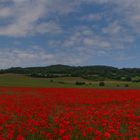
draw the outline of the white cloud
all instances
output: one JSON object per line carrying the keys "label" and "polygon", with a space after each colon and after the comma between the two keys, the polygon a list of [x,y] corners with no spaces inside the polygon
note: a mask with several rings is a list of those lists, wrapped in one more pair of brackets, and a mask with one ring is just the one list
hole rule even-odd
{"label": "white cloud", "polygon": [[[106,51],[114,49],[122,49],[122,45],[123,47],[125,43],[131,43],[135,40],[134,39],[131,35],[126,35],[124,31],[123,35],[125,35],[125,37],[120,36],[119,32],[114,35],[116,36],[112,36],[112,29],[111,31],[106,29],[107,35],[102,35],[101,33],[97,34],[95,30],[93,28],[86,26],[79,26],[78,28],[74,29],[74,30],[70,36],[67,36],[67,37],[64,41],[59,44],[62,44],[58,46],[60,46],[72,48],[79,48],[84,47],[90,52],[96,51],[99,50],[106,50]],[[102,33],[102,30],[101,31]],[[114,34],[114,31],[113,32]]]}
{"label": "white cloud", "polygon": [[110,3],[114,5],[114,10],[117,14],[118,18],[122,21],[121,22],[127,26],[132,28],[132,32],[133,30],[134,32],[139,34],[140,32],[140,1],[138,0],[120,0],[114,1],[108,0],[109,2]]}
{"label": "white cloud", "polygon": [[5,18],[10,15],[7,14],[9,14],[8,11],[10,11],[11,15],[11,16],[6,19],[10,18],[11,21],[10,24],[0,27],[0,35],[11,36],[25,36],[34,30],[35,23],[42,17],[47,14],[46,7],[46,6],[48,3],[48,1],[42,0],[33,0],[35,1],[29,0],[11,0],[11,2],[13,2],[11,6],[7,5],[1,8],[2,10],[3,8],[3,17],[5,17]]}
{"label": "white cloud", "polygon": [[55,54],[54,52],[48,52],[48,51],[44,49],[39,46],[33,46],[31,47],[26,49],[16,48],[0,48],[0,69],[14,67],[20,67],[37,66],[45,66],[54,64],[58,64],[58,62],[62,64],[76,65],[80,65],[81,64],[87,60],[86,56],[85,59],[82,59],[83,55],[81,54],[75,54],[71,52],[65,52],[59,51]]}
{"label": "white cloud", "polygon": [[[57,32],[61,30],[58,24],[57,25],[54,21],[53,25],[50,25],[50,22],[41,24],[36,27],[36,24],[41,18],[46,17],[52,13],[63,14],[68,14],[71,12],[77,12],[79,6],[80,6],[84,3],[88,3],[93,4],[97,3],[98,4],[104,4],[109,5],[107,6],[113,5],[112,10],[116,12],[117,12],[118,16],[122,18],[122,22],[134,28],[135,32],[140,33],[140,1],[138,0],[119,0],[117,1],[109,0],[61,0],[1,0],[0,3],[3,6],[0,6],[0,18],[7,18],[9,24],[4,26],[0,27],[0,35],[11,36],[23,36],[30,35],[34,33],[35,35],[35,30],[37,30],[37,32],[44,33],[53,32],[51,31]],[[100,20],[102,15],[98,14],[91,13],[91,14],[82,17],[82,19],[91,20]],[[114,24],[115,28],[114,30],[112,25],[112,27],[110,27],[112,31],[112,32],[116,32],[119,30]],[[7,2],[11,2],[12,4],[10,5],[6,4],[7,5],[2,4]],[[10,23],[9,21],[10,18]]]}
{"label": "white cloud", "polygon": [[103,32],[109,34],[114,35],[112,34],[117,34],[121,32],[122,32],[123,29],[121,25],[120,26],[118,22],[114,22],[112,23],[111,23],[106,27],[103,28]]}
{"label": "white cloud", "polygon": [[46,33],[53,34],[62,33],[62,30],[60,26],[54,22],[52,21],[48,21],[50,22],[43,23],[36,25],[35,29],[34,30],[35,33],[39,33],[43,34]]}
{"label": "white cloud", "polygon": [[1,65],[0,68],[14,67],[19,66],[33,66],[37,64],[46,64],[46,66],[49,62],[53,61],[54,57],[54,55],[47,52],[39,48],[33,49],[34,48],[30,49],[23,49],[25,50],[17,48],[12,49],[8,48],[6,49],[0,49],[0,61]]}
{"label": "white cloud", "polygon": [[[136,34],[140,33],[140,0],[116,0],[118,1],[110,0],[0,0],[0,36],[20,37],[24,37],[32,35],[41,34],[46,34],[49,36],[50,34],[57,35],[57,39],[55,38],[47,41],[49,45],[45,48],[51,51],[51,46],[56,48],[50,52],[49,52],[44,49],[40,49],[40,47],[30,47],[24,50],[19,48],[5,49],[0,49],[0,62],[3,67],[17,66],[42,65],[46,65],[59,63],[70,64],[83,64],[95,56],[99,56],[107,54],[113,50],[124,50],[128,47],[134,42],[136,38]],[[81,17],[76,17],[83,20],[81,25],[78,23],[69,27],[69,29],[64,27],[68,19],[63,24],[63,17],[70,18],[69,13],[74,12],[76,14],[81,12],[81,16],[85,11],[79,11],[79,7],[85,4],[95,5],[94,4],[98,4],[105,5],[106,7],[103,12],[103,14],[94,13],[90,12],[87,16],[86,13]],[[101,22],[99,21],[102,20],[102,25],[92,24],[92,20],[93,21]],[[91,21],[92,25],[88,24],[89,25],[84,24],[84,20]],[[15,42],[15,46],[22,46],[19,42]],[[75,22],[70,19],[70,23]],[[8,2],[12,4],[4,4]],[[59,34],[63,35],[59,38]],[[110,22],[105,22],[108,20]]]}
{"label": "white cloud", "polygon": [[[115,12],[115,14],[120,21],[127,26],[133,28],[132,30],[136,33],[140,34],[140,0],[82,0],[82,2],[84,2],[92,4],[96,3],[99,4],[104,4],[109,8],[107,9],[112,11],[108,12],[113,15]],[[105,16],[107,16],[106,14]]]}
{"label": "white cloud", "polygon": [[0,18],[6,18],[10,16],[11,14],[11,9],[7,7],[4,7],[0,8]]}

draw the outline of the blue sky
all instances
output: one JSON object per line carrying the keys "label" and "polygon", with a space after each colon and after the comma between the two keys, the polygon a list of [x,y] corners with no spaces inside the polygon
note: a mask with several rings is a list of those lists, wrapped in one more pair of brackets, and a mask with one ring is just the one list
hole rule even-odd
{"label": "blue sky", "polygon": [[140,67],[140,28],[140,0],[116,0],[118,1],[110,0],[0,0],[0,68],[18,67],[37,66],[43,66],[55,64],[78,65],[108,65],[118,67]]}

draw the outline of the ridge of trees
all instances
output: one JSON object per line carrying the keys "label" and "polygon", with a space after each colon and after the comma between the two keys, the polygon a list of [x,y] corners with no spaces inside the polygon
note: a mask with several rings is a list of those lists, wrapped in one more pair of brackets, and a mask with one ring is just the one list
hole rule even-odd
{"label": "ridge of trees", "polygon": [[0,70],[0,72],[1,74],[8,73],[23,74],[34,77],[50,78],[57,77],[80,77],[91,80],[97,80],[97,81],[110,79],[112,80],[129,81],[140,82],[140,68],[123,68],[121,69],[109,66],[98,65],[94,66],[72,66],[64,65],[58,64],[60,65],[52,65],[44,67],[29,67],[25,68],[19,67],[13,67],[8,69],[4,69]]}

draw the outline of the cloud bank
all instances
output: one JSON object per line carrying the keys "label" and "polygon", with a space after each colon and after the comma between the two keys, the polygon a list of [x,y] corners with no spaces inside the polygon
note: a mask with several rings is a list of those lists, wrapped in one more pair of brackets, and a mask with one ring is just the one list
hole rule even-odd
{"label": "cloud bank", "polygon": [[[134,57],[128,57],[131,47],[131,55],[137,55],[136,49],[138,45],[137,43],[140,37],[140,0],[119,0],[115,1],[111,0],[46,0],[0,0],[0,39],[1,41],[4,37],[7,42],[10,38],[10,42],[20,40],[21,41],[12,48],[10,43],[4,47],[4,43],[0,45],[0,59],[1,67],[21,66],[36,65],[45,65],[61,63],[76,65],[95,64],[93,63],[111,64],[108,60],[111,58],[118,61],[115,62],[123,61],[128,63],[127,61]],[[116,59],[118,53],[124,54],[121,58],[125,57],[126,59]],[[34,50],[32,46],[39,46],[39,49]],[[36,39],[37,37],[39,41],[37,43]],[[103,58],[107,61],[102,61]],[[25,46],[25,49],[22,47]],[[101,59],[97,60],[94,59]]]}

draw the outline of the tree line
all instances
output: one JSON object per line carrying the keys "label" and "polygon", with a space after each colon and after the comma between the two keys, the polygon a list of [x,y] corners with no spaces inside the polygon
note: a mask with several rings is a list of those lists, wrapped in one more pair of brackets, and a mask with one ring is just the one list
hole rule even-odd
{"label": "tree line", "polygon": [[121,69],[109,66],[76,66],[58,65],[50,65],[52,66],[40,67],[26,67],[28,68],[15,67],[7,69],[4,69],[0,70],[0,74],[8,73],[12,73],[28,75],[28,76],[46,78],[63,77],[81,77],[86,79],[98,81],[109,80],[109,79],[114,80],[127,81],[140,82],[140,68],[121,68]]}

